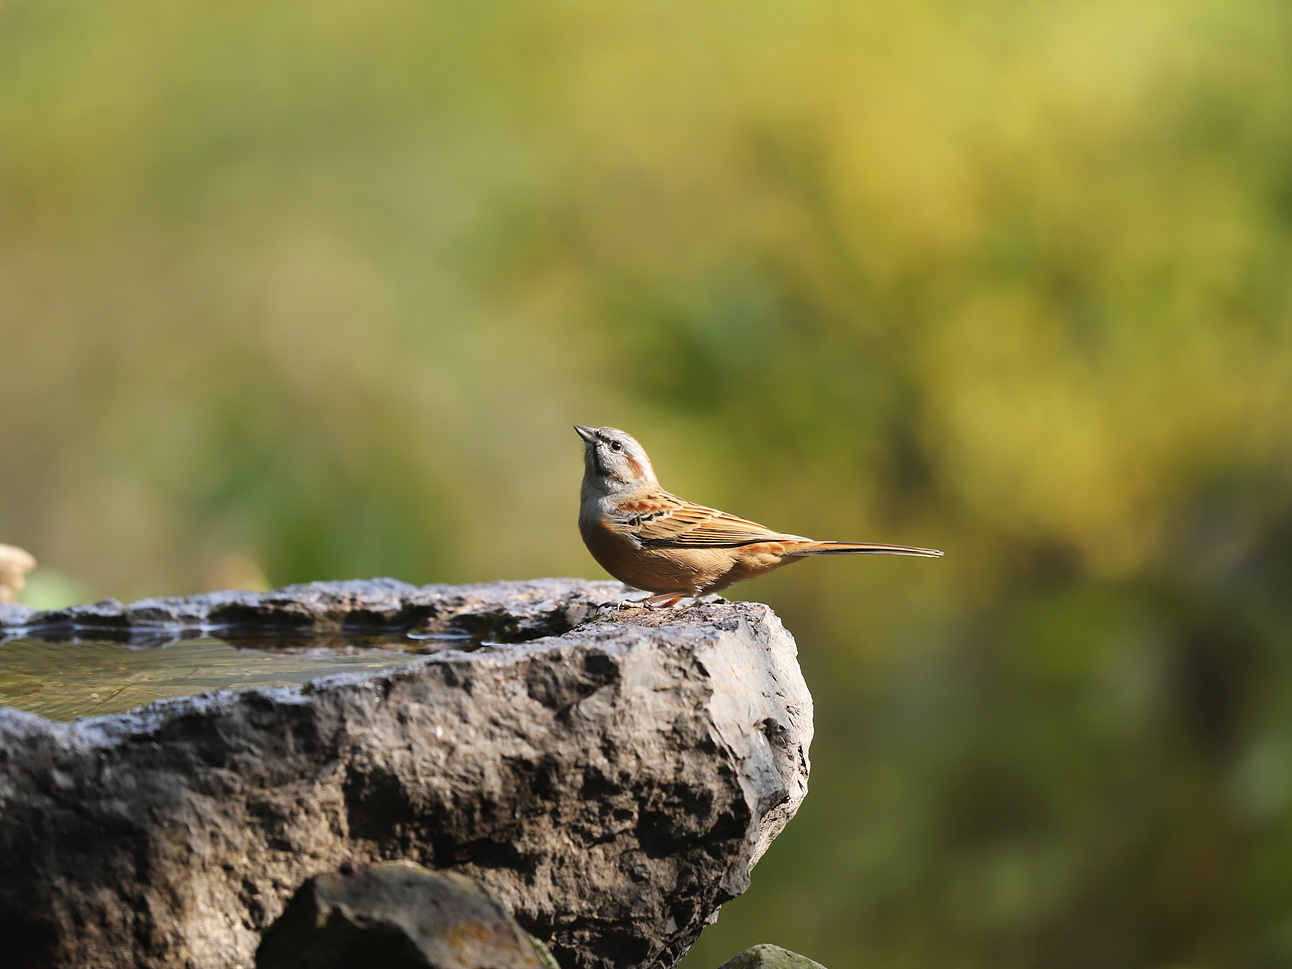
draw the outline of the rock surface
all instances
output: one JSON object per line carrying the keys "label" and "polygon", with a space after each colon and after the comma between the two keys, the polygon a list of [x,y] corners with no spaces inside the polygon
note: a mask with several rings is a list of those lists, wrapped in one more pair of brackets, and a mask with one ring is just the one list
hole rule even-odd
{"label": "rock surface", "polygon": [[403,628],[468,632],[496,643],[472,652],[446,650],[387,671],[326,677],[303,688],[241,691],[159,702],[134,713],[61,724],[9,709],[0,710],[0,929],[9,967],[175,967],[218,969],[250,965],[261,934],[308,877],[354,862],[402,859],[468,874],[493,890],[566,969],[671,967],[722,903],[746,889],[751,868],[806,795],[812,703],[797,666],[795,645],[768,607],[751,603],[717,603],[664,611],[627,610],[597,616],[596,604],[624,595],[619,584],[553,580],[468,587],[416,587],[380,580],[293,587],[261,596],[245,593],[97,605],[43,614],[11,606],[0,610],[0,634],[166,638],[185,626],[231,633],[265,629],[330,636]]}
{"label": "rock surface", "polygon": [[793,952],[774,945],[760,944],[745,950],[722,965],[719,969],[826,969],[819,963]]}
{"label": "rock surface", "polygon": [[458,872],[433,872],[410,862],[396,861],[320,874],[307,880],[263,938],[256,954],[256,969],[355,969],[364,965],[392,969],[558,969],[544,949],[524,932],[497,898],[474,880]]}

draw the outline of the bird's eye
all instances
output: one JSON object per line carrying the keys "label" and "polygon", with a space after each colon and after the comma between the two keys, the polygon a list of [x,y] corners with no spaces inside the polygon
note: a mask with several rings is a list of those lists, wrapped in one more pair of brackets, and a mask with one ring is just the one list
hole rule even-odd
{"label": "bird's eye", "polygon": [[623,446],[621,442],[617,441],[611,441],[610,446],[611,450],[617,452],[622,450]]}

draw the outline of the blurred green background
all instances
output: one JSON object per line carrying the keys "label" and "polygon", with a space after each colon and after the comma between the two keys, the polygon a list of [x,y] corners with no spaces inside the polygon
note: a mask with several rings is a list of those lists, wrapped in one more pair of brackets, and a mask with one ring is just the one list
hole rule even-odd
{"label": "blurred green background", "polygon": [[670,490],[800,534],[943,547],[946,559],[834,559],[808,563],[733,591],[772,604],[798,639],[817,711],[810,798],[684,965],[711,969],[745,946],[767,940],[846,967],[1279,967],[1292,962],[1292,7],[1282,0],[712,2],[142,2],[1,1],[0,23],[0,537],[40,559],[26,601],[187,593],[213,587],[387,575],[421,583],[599,573],[574,526],[582,451],[570,423],[616,424],[641,438]]}

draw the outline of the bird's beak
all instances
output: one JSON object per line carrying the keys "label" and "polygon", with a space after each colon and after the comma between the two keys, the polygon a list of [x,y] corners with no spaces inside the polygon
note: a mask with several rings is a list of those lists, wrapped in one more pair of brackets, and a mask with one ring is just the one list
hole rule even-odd
{"label": "bird's beak", "polygon": [[595,429],[581,425],[573,425],[574,429],[586,443],[592,443],[595,439]]}

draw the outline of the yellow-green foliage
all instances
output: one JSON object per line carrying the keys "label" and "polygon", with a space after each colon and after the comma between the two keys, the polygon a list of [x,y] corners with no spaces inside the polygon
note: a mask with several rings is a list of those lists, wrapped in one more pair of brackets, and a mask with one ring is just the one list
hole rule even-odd
{"label": "yellow-green foliage", "polygon": [[772,602],[799,638],[818,713],[812,796],[687,966],[713,966],[755,941],[777,942],[833,967],[1256,967],[1292,961],[1292,663],[1292,8],[1276,0],[711,2],[86,2],[10,0],[0,14],[0,536],[97,595],[179,594],[263,572],[271,584],[387,573],[416,582],[596,573],[573,528],[581,450],[571,422],[622,425],[646,445],[667,488],[799,534],[941,546],[946,559],[811,562],[736,591]]}

